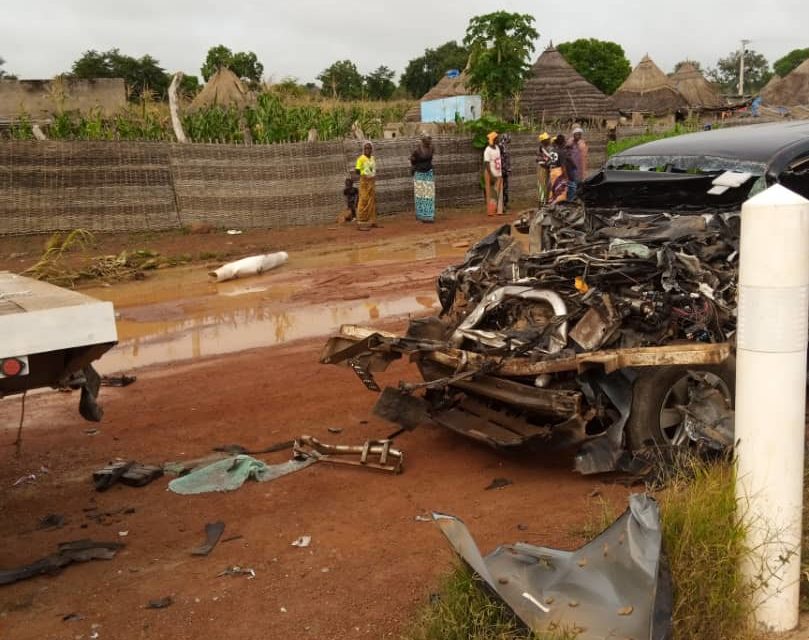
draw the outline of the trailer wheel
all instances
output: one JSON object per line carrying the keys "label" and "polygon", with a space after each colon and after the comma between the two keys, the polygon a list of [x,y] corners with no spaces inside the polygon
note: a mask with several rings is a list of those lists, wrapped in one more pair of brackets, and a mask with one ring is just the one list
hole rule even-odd
{"label": "trailer wheel", "polygon": [[626,426],[627,446],[633,452],[649,446],[684,446],[689,444],[690,440],[685,428],[683,413],[675,407],[689,404],[689,389],[692,385],[706,383],[718,389],[733,407],[735,399],[735,359],[731,356],[721,365],[679,366],[641,368],[633,388],[633,397],[630,415]]}

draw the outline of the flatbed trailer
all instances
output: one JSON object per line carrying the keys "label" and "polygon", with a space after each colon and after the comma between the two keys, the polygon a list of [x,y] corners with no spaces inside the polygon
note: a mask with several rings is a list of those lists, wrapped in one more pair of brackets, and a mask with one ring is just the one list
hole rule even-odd
{"label": "flatbed trailer", "polygon": [[118,342],[114,309],[111,302],[100,301],[80,293],[37,280],[0,270],[0,398],[39,388],[82,388],[80,412],[85,419],[97,421],[102,415],[95,401],[100,383],[100,378],[91,365]]}

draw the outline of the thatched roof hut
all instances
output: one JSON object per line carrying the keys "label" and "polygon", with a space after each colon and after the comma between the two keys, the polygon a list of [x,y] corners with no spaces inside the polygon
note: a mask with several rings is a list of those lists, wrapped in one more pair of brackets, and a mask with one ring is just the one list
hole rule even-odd
{"label": "thatched roof hut", "polygon": [[538,121],[573,120],[591,120],[617,116],[617,111],[608,97],[582,77],[551,44],[539,57],[533,66],[531,73],[524,86],[519,105],[521,115]]}
{"label": "thatched roof hut", "polygon": [[774,82],[771,80],[761,91],[762,100],[765,104],[781,106],[788,106],[809,105],[809,59],[807,59],[787,75]]}
{"label": "thatched roof hut", "polygon": [[650,58],[647,54],[613,95],[612,99],[615,105],[623,113],[646,113],[656,115],[662,115],[673,112],[688,106],[687,101],[672,84],[668,78]]}
{"label": "thatched roof hut", "polygon": [[[453,78],[448,75],[444,75],[439,82],[421,97],[420,102],[465,95],[471,95],[474,93],[466,86],[467,76],[465,70]],[[419,122],[421,118],[420,104],[417,104],[407,111],[405,118],[405,122]]]}
{"label": "thatched roof hut", "polygon": [[690,108],[717,108],[725,106],[725,102],[717,92],[712,84],[708,82],[699,70],[689,62],[685,62],[670,78],[672,84],[686,100]]}
{"label": "thatched roof hut", "polygon": [[254,96],[236,75],[229,69],[221,66],[209,79],[203,88],[195,97],[188,109],[191,111],[212,106],[233,107],[241,108],[249,104],[254,100]]}

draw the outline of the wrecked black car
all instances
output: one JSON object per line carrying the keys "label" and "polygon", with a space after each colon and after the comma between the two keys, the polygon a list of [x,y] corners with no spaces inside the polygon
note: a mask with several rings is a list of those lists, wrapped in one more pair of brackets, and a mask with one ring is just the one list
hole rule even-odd
{"label": "wrecked black car", "polygon": [[581,196],[586,205],[593,207],[618,207],[636,209],[659,209],[682,212],[712,209],[738,209],[745,200],[772,184],[779,183],[805,197],[809,197],[809,121],[792,121],[726,128],[665,138],[636,146],[610,157],[603,169],[585,182]]}
{"label": "wrecked black car", "polygon": [[605,472],[619,467],[623,454],[655,445],[677,445],[699,440],[720,448],[732,443],[732,394],[734,375],[730,341],[735,330],[737,227],[733,217],[670,217],[625,220],[621,214],[606,219],[587,215],[581,206],[540,211],[533,219],[531,237],[544,236],[542,251],[526,250],[507,224],[469,250],[463,263],[447,269],[438,277],[438,293],[442,308],[438,317],[413,320],[404,337],[346,325],[326,346],[320,361],[349,364],[369,388],[379,390],[372,375],[404,354],[417,363],[424,382],[402,383],[398,389],[386,389],[379,401],[377,413],[409,427],[428,417],[434,422],[498,448],[533,446],[578,449],[575,466],[582,473]]}
{"label": "wrecked black car", "polygon": [[576,450],[575,468],[583,474],[630,468],[645,452],[691,445],[722,451],[733,445],[733,413],[740,204],[756,191],[776,181],[805,194],[809,189],[809,122],[751,126],[683,136],[639,146],[613,157],[603,172],[588,182],[581,201],[532,211],[514,226],[528,238],[516,238],[510,225],[503,226],[470,249],[461,264],[446,269],[438,278],[439,316],[412,321],[404,337],[348,325],[324,347],[321,362],[349,364],[369,389],[380,391],[372,374],[405,355],[417,364],[423,380],[383,390],[374,412],[407,428],[428,420],[500,449],[534,447]]}

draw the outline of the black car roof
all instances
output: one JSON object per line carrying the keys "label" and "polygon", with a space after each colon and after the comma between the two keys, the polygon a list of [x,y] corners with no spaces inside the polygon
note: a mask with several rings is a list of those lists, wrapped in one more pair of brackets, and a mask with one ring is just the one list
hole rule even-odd
{"label": "black car roof", "polygon": [[809,152],[809,120],[802,120],[720,128],[715,130],[681,135],[649,142],[633,147],[610,158],[609,165],[616,166],[624,162],[631,164],[630,159],[638,157],[705,157],[722,158],[760,164],[769,168],[777,158],[781,167],[797,156]]}

